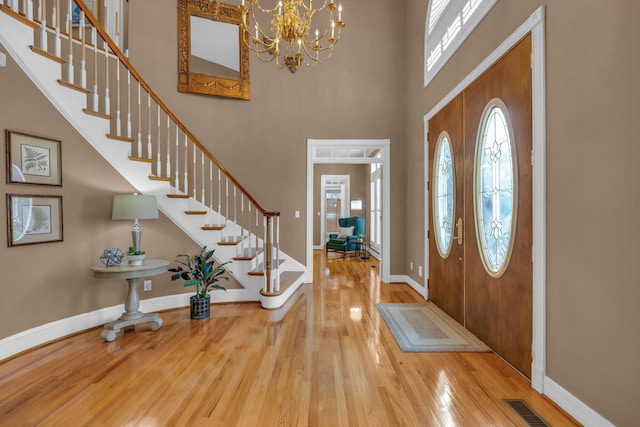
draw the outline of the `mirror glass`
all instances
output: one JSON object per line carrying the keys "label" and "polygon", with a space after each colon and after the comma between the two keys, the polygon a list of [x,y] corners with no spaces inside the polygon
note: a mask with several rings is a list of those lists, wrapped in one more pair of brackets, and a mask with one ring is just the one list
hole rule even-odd
{"label": "mirror glass", "polygon": [[245,99],[250,99],[249,84],[249,61],[248,48],[243,44],[240,25],[241,15],[239,7],[213,1],[207,2],[196,0],[179,0],[179,91]]}
{"label": "mirror glass", "polygon": [[195,16],[190,16],[191,36],[190,72],[239,79],[240,73],[240,56],[238,43],[239,37],[239,29],[237,25],[214,21]]}

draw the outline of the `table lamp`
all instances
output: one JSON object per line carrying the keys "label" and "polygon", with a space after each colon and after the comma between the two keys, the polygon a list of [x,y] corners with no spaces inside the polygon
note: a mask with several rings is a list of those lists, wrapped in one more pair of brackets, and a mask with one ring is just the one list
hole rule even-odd
{"label": "table lamp", "polygon": [[112,216],[112,220],[134,220],[134,226],[132,232],[133,249],[137,252],[140,251],[141,232],[139,226],[138,219],[156,219],[159,217],[157,204],[155,196],[149,196],[134,194],[132,195],[115,195],[113,203]]}

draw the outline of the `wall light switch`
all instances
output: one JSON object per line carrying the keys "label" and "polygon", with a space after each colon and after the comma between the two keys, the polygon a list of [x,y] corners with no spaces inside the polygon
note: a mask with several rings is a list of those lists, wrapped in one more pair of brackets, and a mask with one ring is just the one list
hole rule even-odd
{"label": "wall light switch", "polygon": [[150,280],[145,280],[143,284],[144,285],[143,287],[144,291],[150,291],[152,288],[152,281]]}
{"label": "wall light switch", "polygon": [[295,218],[300,218],[300,211],[296,210],[295,213]]}
{"label": "wall light switch", "polygon": [[422,277],[423,273],[422,268],[422,266],[420,266],[419,265],[418,270],[419,277]]}
{"label": "wall light switch", "polygon": [[410,270],[413,270],[413,262],[410,262]]}

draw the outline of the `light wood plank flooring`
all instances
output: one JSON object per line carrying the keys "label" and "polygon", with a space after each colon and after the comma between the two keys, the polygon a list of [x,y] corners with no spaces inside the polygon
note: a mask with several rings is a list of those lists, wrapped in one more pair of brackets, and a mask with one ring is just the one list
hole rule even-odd
{"label": "light wood plank flooring", "polygon": [[529,382],[494,353],[402,353],[375,307],[375,302],[419,302],[423,299],[406,284],[380,284],[376,260],[324,258],[324,252],[315,253],[314,285],[307,285],[280,310],[262,310],[257,303],[213,305],[211,319],[190,321],[188,308],[163,312],[164,326],[154,333],[146,325],[119,335],[113,343],[101,342],[98,328],[78,334],[28,352],[0,364],[0,426],[70,426],[91,425],[122,426],[521,426],[525,424],[501,401],[505,398],[523,399],[554,427],[578,425],[554,405],[529,387]]}

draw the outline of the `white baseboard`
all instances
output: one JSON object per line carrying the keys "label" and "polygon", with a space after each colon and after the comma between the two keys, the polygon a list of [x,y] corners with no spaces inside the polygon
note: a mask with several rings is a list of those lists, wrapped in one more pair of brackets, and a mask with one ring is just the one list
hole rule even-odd
{"label": "white baseboard", "polygon": [[[118,318],[122,315],[124,304],[105,308],[59,320],[26,330],[0,340],[0,361],[40,345],[62,338],[66,336],[99,326]],[[153,312],[189,306],[189,299],[192,293],[186,293],[148,299],[140,301],[140,312]],[[234,302],[257,301],[256,296],[246,289],[231,289],[226,291],[215,291],[210,294],[212,303],[221,302]]]}
{"label": "white baseboard", "polygon": [[405,283],[409,284],[412,288],[426,299],[429,297],[426,295],[427,291],[425,287],[421,285],[417,282],[407,275],[390,275],[390,282],[395,283]]}
{"label": "white baseboard", "polygon": [[579,422],[585,426],[594,427],[616,427],[614,425],[569,392],[550,378],[545,376],[544,385],[544,394],[548,397]]}

